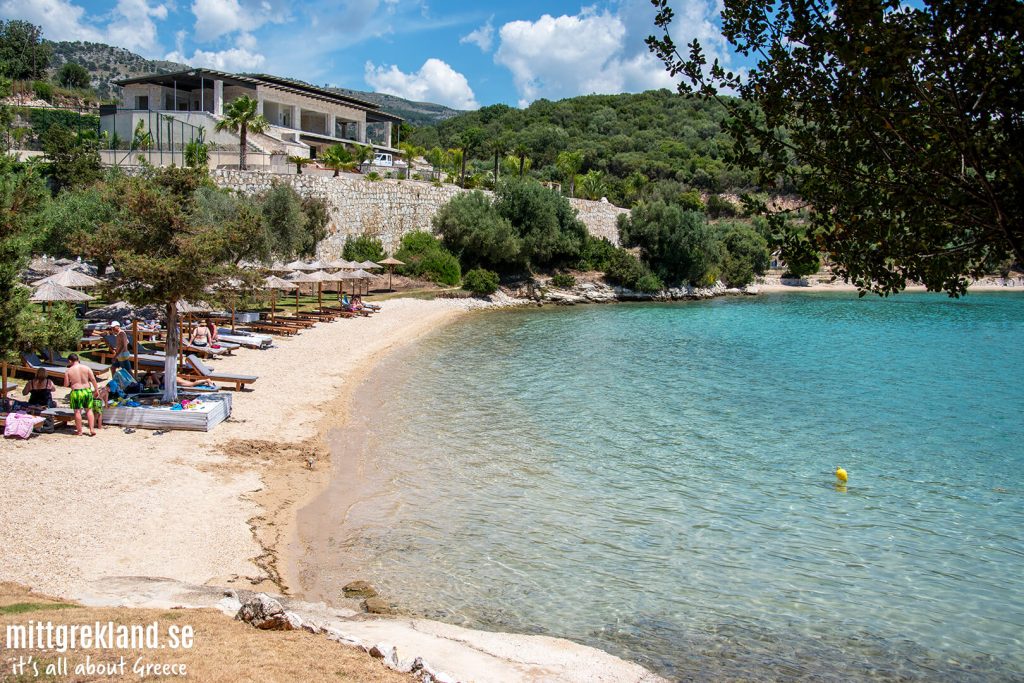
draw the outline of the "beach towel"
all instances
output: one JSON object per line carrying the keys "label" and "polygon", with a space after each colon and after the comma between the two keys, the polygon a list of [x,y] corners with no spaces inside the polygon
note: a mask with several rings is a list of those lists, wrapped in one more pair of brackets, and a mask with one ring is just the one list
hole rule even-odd
{"label": "beach towel", "polygon": [[31,435],[36,423],[43,422],[46,418],[37,417],[23,413],[9,413],[5,420],[4,436],[10,438],[15,438],[28,439]]}

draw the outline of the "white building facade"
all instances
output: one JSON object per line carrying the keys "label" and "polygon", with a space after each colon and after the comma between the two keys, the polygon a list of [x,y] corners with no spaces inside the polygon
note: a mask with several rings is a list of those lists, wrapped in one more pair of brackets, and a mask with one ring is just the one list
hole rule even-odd
{"label": "white building facade", "polygon": [[258,154],[315,158],[327,147],[339,143],[371,145],[375,150],[396,153],[398,127],[403,119],[382,111],[372,103],[299,82],[267,75],[239,75],[207,69],[192,69],[187,71],[138,77],[119,81],[122,91],[120,107],[102,106],[100,127],[109,139],[120,140],[121,148],[132,147],[146,132],[149,149],[167,149],[172,155],[198,137],[217,148],[238,150],[239,139],[236,135],[215,130],[216,123],[223,119],[225,107],[236,98],[247,96],[257,101],[258,112],[271,124],[265,134],[248,136],[249,148]]}

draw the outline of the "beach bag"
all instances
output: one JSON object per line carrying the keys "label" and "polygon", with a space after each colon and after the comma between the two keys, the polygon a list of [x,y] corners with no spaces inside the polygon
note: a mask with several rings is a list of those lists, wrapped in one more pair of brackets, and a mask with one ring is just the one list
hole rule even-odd
{"label": "beach bag", "polygon": [[27,439],[31,436],[36,419],[32,416],[25,413],[11,413],[7,415],[5,422],[4,436],[8,438],[16,438]]}

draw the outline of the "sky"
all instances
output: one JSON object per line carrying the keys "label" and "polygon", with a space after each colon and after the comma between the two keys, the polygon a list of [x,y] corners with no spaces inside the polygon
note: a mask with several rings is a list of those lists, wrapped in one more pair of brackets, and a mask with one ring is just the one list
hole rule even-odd
{"label": "sky", "polygon": [[[433,102],[464,110],[499,103],[523,107],[539,98],[556,99],[594,93],[636,92],[674,86],[673,80],[644,45],[644,38],[654,32],[654,9],[648,0],[608,0],[591,4],[558,0],[512,0],[508,2],[393,0],[0,0],[0,18],[27,20],[42,27],[45,37],[54,40],[81,40],[114,44],[145,56],[228,71],[267,73],[324,85],[389,93],[413,100]],[[735,63],[718,28],[720,0],[671,0],[676,16],[671,33],[680,46],[698,37],[709,56]]]}

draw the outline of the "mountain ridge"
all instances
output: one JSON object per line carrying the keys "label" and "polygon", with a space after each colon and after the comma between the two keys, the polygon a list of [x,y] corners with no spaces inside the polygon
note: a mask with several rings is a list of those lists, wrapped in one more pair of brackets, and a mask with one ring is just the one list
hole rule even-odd
{"label": "mountain ridge", "polygon": [[[54,74],[66,63],[77,63],[89,71],[92,83],[102,99],[116,98],[117,92],[115,81],[154,73],[161,74],[190,69],[189,65],[167,60],[151,60],[123,48],[101,43],[82,41],[45,41],[52,47],[54,55],[50,74]],[[411,125],[418,126],[435,124],[458,115],[463,112],[436,103],[411,101],[394,95],[328,86],[327,90],[358,98],[379,106],[386,111],[401,117]]]}

